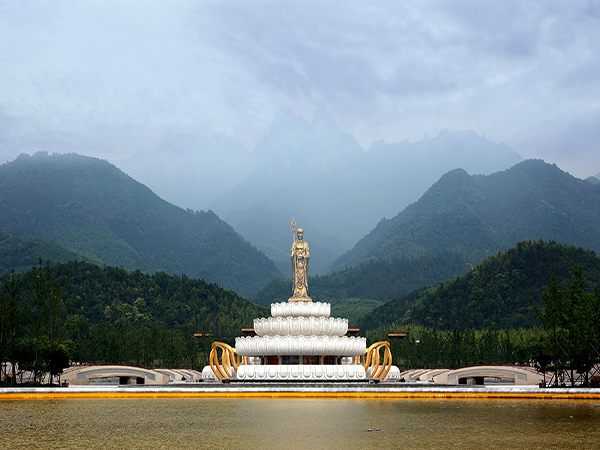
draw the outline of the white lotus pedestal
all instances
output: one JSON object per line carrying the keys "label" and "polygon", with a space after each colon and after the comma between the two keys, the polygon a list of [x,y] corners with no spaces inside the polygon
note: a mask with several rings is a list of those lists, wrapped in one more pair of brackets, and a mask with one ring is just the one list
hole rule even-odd
{"label": "white lotus pedestal", "polygon": [[271,304],[271,317],[254,319],[254,330],[257,336],[236,338],[235,351],[248,362],[239,366],[236,375],[237,380],[258,381],[289,381],[366,380],[366,371],[357,359],[366,352],[366,338],[345,336],[348,330],[348,319],[330,317],[330,304],[317,302],[288,302]]}
{"label": "white lotus pedestal", "polygon": [[[389,342],[379,342],[366,349],[366,338],[348,336],[348,319],[330,317],[330,304],[315,302],[288,302],[271,304],[271,317],[254,319],[255,336],[237,337],[235,349],[224,343],[214,342],[210,357],[210,365],[203,370],[203,377],[206,381],[215,380],[230,380],[254,382],[284,381],[289,382],[312,382],[316,381],[331,382],[379,380],[391,380],[399,378],[399,370],[392,365]],[[380,349],[384,350],[383,360],[380,357]]]}

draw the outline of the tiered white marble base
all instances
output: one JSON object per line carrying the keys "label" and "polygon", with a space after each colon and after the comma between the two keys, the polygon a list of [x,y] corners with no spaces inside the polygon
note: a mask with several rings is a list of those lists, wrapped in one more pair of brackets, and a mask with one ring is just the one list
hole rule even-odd
{"label": "tiered white marble base", "polygon": [[[242,356],[253,358],[253,364],[258,357],[265,359],[270,356],[280,356],[287,355],[296,356],[300,362],[305,357],[319,357],[322,362],[324,356],[350,358],[361,356],[366,350],[366,338],[345,336],[348,329],[348,319],[330,317],[330,304],[317,302],[288,302],[271,304],[271,317],[254,319],[254,330],[258,336],[236,338],[236,351]],[[247,364],[239,367],[237,373],[238,380],[364,380],[366,376],[365,369],[360,365],[320,365],[316,364],[262,365]]]}

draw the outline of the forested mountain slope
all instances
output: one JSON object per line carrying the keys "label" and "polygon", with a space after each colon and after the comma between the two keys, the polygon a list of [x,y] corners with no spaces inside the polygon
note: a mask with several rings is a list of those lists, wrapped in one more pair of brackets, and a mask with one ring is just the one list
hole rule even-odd
{"label": "forested mountain slope", "polygon": [[73,260],[83,260],[94,263],[100,263],[97,259],[86,256],[76,252],[57,242],[50,239],[37,237],[31,238],[23,238],[0,231],[0,274],[3,274],[13,269],[17,272],[24,272],[29,270],[34,266],[38,264],[38,259],[42,254],[46,258],[56,262],[65,262]]}
{"label": "forested mountain slope", "polygon": [[383,220],[349,252],[339,258],[333,266],[334,271],[373,259],[387,259],[404,256],[432,255],[445,250],[460,251],[474,264],[489,255],[512,246],[521,240],[543,238],[600,252],[600,187],[576,178],[562,171],[557,167],[538,160],[529,160],[518,164],[510,169],[487,176],[467,174],[464,170],[458,169],[447,173],[416,202],[390,220]]}
{"label": "forested mountain slope", "polygon": [[523,241],[512,248],[487,258],[464,275],[429,288],[419,290],[381,305],[360,320],[360,328],[373,329],[382,325],[396,323],[400,325],[413,324],[444,329],[482,328],[496,326],[503,329],[535,326],[537,322],[530,299],[537,303],[550,282],[553,269],[556,275],[566,281],[572,278],[572,268],[582,266],[584,275],[590,284],[600,286],[600,258],[593,252],[572,246],[558,244],[552,241]]}
{"label": "forested mountain slope", "polygon": [[195,212],[176,207],[161,199],[148,189],[105,161],[73,154],[49,156],[43,152],[32,156],[22,155],[14,161],[0,166],[0,230],[23,237],[43,237],[55,240],[75,251],[95,258],[105,264],[152,273],[158,271],[181,274],[214,282],[245,295],[250,295],[281,274],[267,257],[245,241],[228,225],[211,212]]}

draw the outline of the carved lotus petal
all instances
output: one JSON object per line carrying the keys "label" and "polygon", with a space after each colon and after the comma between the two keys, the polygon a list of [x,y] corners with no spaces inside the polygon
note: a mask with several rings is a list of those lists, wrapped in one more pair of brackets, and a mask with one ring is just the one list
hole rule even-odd
{"label": "carved lotus petal", "polygon": [[314,354],[314,346],[312,342],[308,340],[304,340],[300,342],[301,346],[301,350],[300,354],[305,355],[310,355]]}
{"label": "carved lotus petal", "polygon": [[294,350],[293,345],[293,338],[290,337],[284,340],[284,344],[282,348],[282,353],[281,351],[280,355],[287,355],[294,354],[293,351]]}
{"label": "carved lotus petal", "polygon": [[324,353],[325,345],[323,339],[317,339],[316,341],[315,339],[314,350],[314,354],[319,355],[325,354]]}
{"label": "carved lotus petal", "polygon": [[300,339],[294,338],[292,338],[290,342],[290,355],[296,355],[302,353],[300,352],[301,346]]}
{"label": "carved lotus petal", "polygon": [[293,379],[297,379],[301,378],[301,366],[291,366],[290,368],[291,378]]}

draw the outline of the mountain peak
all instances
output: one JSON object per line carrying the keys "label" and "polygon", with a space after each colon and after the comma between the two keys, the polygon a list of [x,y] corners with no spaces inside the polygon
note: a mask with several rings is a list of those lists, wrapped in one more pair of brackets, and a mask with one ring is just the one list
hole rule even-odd
{"label": "mountain peak", "polygon": [[178,133],[173,130],[168,130],[162,135],[156,148],[157,151],[180,154],[190,152],[202,145],[201,142],[196,136],[183,133]]}
{"label": "mountain peak", "polygon": [[337,127],[337,125],[329,114],[324,106],[319,106],[315,112],[313,116],[312,123],[313,126],[318,125],[328,125],[332,126]]}
{"label": "mountain peak", "polygon": [[291,109],[280,109],[275,114],[269,130],[268,136],[275,134],[279,134],[283,131],[298,129],[298,128],[303,129],[307,128],[309,124],[301,115],[296,113]]}
{"label": "mountain peak", "polygon": [[341,130],[322,105],[315,112],[311,123],[307,122],[302,116],[288,109],[279,110],[275,115],[268,134],[265,139],[258,143],[254,153],[268,159],[283,160],[296,157],[300,152],[307,164],[321,167],[331,165],[332,159],[336,161],[349,153],[365,153],[354,137]]}

